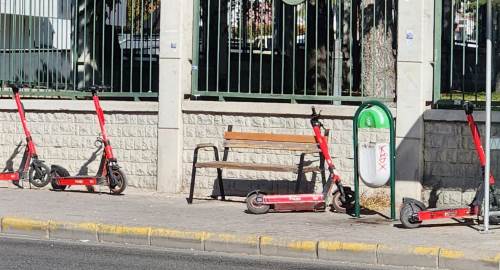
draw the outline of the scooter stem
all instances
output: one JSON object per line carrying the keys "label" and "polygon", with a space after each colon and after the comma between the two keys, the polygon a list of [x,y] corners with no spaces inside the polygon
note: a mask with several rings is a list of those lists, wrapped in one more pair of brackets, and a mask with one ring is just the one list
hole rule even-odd
{"label": "scooter stem", "polygon": [[106,156],[107,159],[114,159],[114,157],[112,149],[109,142],[105,128],[105,122],[104,113],[100,105],[99,99],[97,93],[93,91],[93,99],[96,111],[98,118],[101,131],[101,134],[103,141],[105,149],[104,149]]}
{"label": "scooter stem", "polygon": [[24,133],[25,133],[27,144],[28,150],[34,155],[36,155],[36,148],[32,140],[31,134],[29,130],[27,125],[27,121],[25,115],[24,108],[20,99],[19,89],[13,87],[14,97],[18,111],[21,121]]}

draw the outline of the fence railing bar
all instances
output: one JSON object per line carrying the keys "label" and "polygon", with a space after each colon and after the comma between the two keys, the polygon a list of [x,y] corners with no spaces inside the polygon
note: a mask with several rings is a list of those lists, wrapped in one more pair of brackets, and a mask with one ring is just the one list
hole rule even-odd
{"label": "fence railing bar", "polygon": [[479,18],[479,11],[478,13],[479,7],[479,0],[476,0],[476,8],[474,12],[475,16],[475,46],[476,44],[475,53],[475,58],[474,75],[475,79],[474,80],[474,85],[475,101],[477,104],[478,98],[478,87],[477,83],[479,79],[478,76],[478,59],[479,39]]}
{"label": "fence railing bar", "polygon": [[[284,32],[285,24],[285,5],[286,4],[282,3],[282,20],[281,33],[282,36],[281,53],[281,94],[285,93],[284,92],[284,69],[285,49],[285,30]],[[293,80],[295,79],[293,76]]]}
{"label": "fence railing bar", "polygon": [[353,13],[352,15],[353,9],[353,0],[350,0],[349,11],[349,22],[350,20],[349,27],[349,33],[350,37],[349,40],[349,96],[352,96],[353,88],[353,63],[354,65],[353,56],[353,39],[354,37],[352,23],[353,25]]}
{"label": "fence railing bar", "polygon": [[[106,2],[103,2],[102,5],[102,15],[101,19],[102,23],[102,35],[101,40],[102,38],[102,45],[101,43],[102,49],[101,47],[102,51],[102,61],[101,67],[102,65],[101,78],[101,84],[103,85],[107,84],[105,82],[105,57],[105,32],[106,12]],[[113,59],[114,56],[112,55],[111,59]],[[109,17],[110,19],[111,17],[111,13]]]}
{"label": "fence railing bar", "polygon": [[115,0],[113,0],[112,3],[112,8],[110,11],[111,14],[112,11],[112,16],[110,15],[110,20],[112,36],[111,43],[111,51],[110,68],[111,72],[110,77],[110,85],[112,90],[114,91],[114,68],[115,50],[114,45],[115,47],[115,28],[117,15],[116,6]]}
{"label": "fence railing bar", "polygon": [[331,1],[333,0],[328,0],[327,3],[327,34],[326,57],[327,57],[326,64],[326,91],[327,95],[329,95],[330,83],[330,9]]}
{"label": "fence railing bar", "polygon": [[90,66],[92,70],[92,85],[96,85],[95,78],[95,66],[97,62],[96,55],[96,11],[97,9],[96,4],[96,0],[93,0],[93,7],[92,26],[92,56],[90,60]]}
{"label": "fence railing bar", "polygon": [[304,2],[305,8],[305,12],[304,18],[305,16],[304,23],[304,71],[304,89],[303,96],[307,95],[307,65],[308,45],[308,19],[308,9],[309,3],[310,2],[306,1]]}
{"label": "fence railing bar", "polygon": [[[24,42],[25,24],[24,26],[25,21],[24,17],[25,9],[25,1],[20,2],[20,10],[19,14],[20,14],[19,19],[20,23],[19,24],[19,48],[24,48]],[[25,73],[24,75],[21,69],[25,64],[24,60],[25,60],[24,54],[20,54],[19,57],[20,62],[19,63],[18,68],[19,66],[19,81],[22,83],[26,82],[25,81]],[[18,69],[17,66],[16,69]]]}
{"label": "fence railing bar", "polygon": [[360,82],[361,88],[361,96],[365,97],[364,96],[365,86],[364,76],[362,75],[364,71],[365,65],[363,59],[365,47],[364,45],[365,41],[364,33],[365,29],[364,30],[365,18],[364,14],[365,12],[365,7],[364,2],[360,2],[361,16],[361,71],[360,69],[361,74],[361,78]]}
{"label": "fence railing bar", "polygon": [[[152,58],[153,52],[151,47],[152,45],[150,44],[149,53],[149,87],[148,92],[152,92]],[[150,20],[150,35],[149,37],[150,43],[154,40],[153,39],[153,14],[151,13],[149,14]],[[193,16],[197,16],[196,14]],[[152,8],[151,6],[150,8]],[[198,30],[197,28],[196,30]],[[114,37],[114,34],[113,35]],[[194,56],[193,57],[194,59]]]}
{"label": "fence railing bar", "polygon": [[262,18],[263,14],[261,10],[262,6],[262,3],[268,3],[265,1],[263,2],[259,2],[258,11],[259,17],[259,21],[260,29],[256,29],[258,30],[260,35],[259,39],[260,45],[259,67],[259,92],[261,95],[262,91],[262,63],[263,43],[263,31],[265,27],[265,23],[264,25],[263,22]]}
{"label": "fence railing bar", "polygon": [[[454,28],[452,27],[450,27],[450,78],[449,85],[450,93],[452,92],[453,80],[453,74],[454,50]],[[451,20],[449,21],[454,22],[455,2],[456,1],[452,0],[451,3],[451,14],[450,12]],[[450,94],[450,100],[453,99],[452,96],[452,94]]]}
{"label": "fence railing bar", "polygon": [[[371,30],[372,32],[370,36],[371,36],[371,42],[372,44],[370,52],[373,57],[375,57],[374,51],[375,43],[375,34],[377,30],[376,27],[376,4],[377,0],[374,0],[373,3],[373,26]],[[372,63],[371,66],[371,75],[372,82],[371,89],[372,93],[376,94],[375,85],[375,74],[374,63]]]}
{"label": "fence railing bar", "polygon": [[[319,1],[316,1],[315,4],[315,54],[314,52],[315,58],[315,94],[317,97],[318,93],[318,22],[319,18],[318,16],[319,14],[318,9],[319,5]],[[327,24],[327,29],[328,27],[328,22]]]}
{"label": "fence railing bar", "polygon": [[[462,44],[463,42],[462,51],[462,100],[465,100],[465,60],[466,62],[465,53],[465,49],[467,46],[467,42],[468,40],[466,35],[465,34],[465,29],[467,28],[468,24],[468,20],[465,20],[465,24],[462,28]],[[467,4],[468,0],[467,2],[463,1],[465,2],[462,2],[462,14],[466,15],[465,14],[465,8]]]}
{"label": "fence railing bar", "polygon": [[272,17],[271,26],[271,80],[270,85],[271,93],[274,93],[274,60],[275,50],[274,46],[275,32],[275,0],[272,0],[271,3],[272,8],[272,12],[271,19]]}
{"label": "fence railing bar", "polygon": [[[384,0],[384,39],[384,44],[387,44],[387,5],[387,0]],[[387,89],[387,80],[383,80],[384,90],[384,95],[382,96],[386,97],[388,96]],[[384,54],[383,59],[383,64],[384,68],[387,67],[386,57]]]}
{"label": "fence railing bar", "polygon": [[220,21],[221,17],[221,0],[218,0],[217,17],[217,47],[216,52],[217,50],[216,58],[217,56],[216,63],[216,91],[219,91],[220,68],[220,45],[221,25]]}
{"label": "fence railing bar", "polygon": [[132,8],[131,19],[131,27],[129,36],[130,44],[130,56],[129,60],[130,64],[129,75],[129,92],[132,92],[133,86],[133,75],[132,77],[133,71],[134,55],[134,51],[135,43],[134,45],[135,33],[135,3],[133,0],[131,3]]}
{"label": "fence railing bar", "polygon": [[232,5],[232,0],[229,0],[228,20],[227,23],[228,30],[227,49],[228,50],[227,55],[227,82],[227,90],[228,92],[230,88],[231,68],[231,47],[232,29],[233,25],[232,20],[232,12],[233,14]]}
{"label": "fence railing bar", "polygon": [[[251,39],[251,41],[249,37],[250,42],[249,53],[249,64],[248,89],[248,93],[251,93],[252,73],[253,50],[253,44],[255,39],[254,35],[253,22],[252,20],[255,20],[254,16],[253,18],[249,18],[248,22],[250,25],[249,30],[250,28]],[[250,9],[253,10],[253,7],[255,0],[250,0]]]}
{"label": "fence railing bar", "polygon": [[[31,81],[30,72],[32,69],[32,63],[31,50],[32,46],[31,39],[31,33],[32,13],[32,5],[31,0],[27,3],[29,4],[24,3],[24,5],[28,5],[28,12],[27,17],[28,15],[27,28],[27,41],[26,41],[28,48],[28,63],[23,63],[23,67],[28,66],[28,72],[24,72],[25,74],[25,81],[26,83],[31,85]],[[27,46],[25,45],[24,44],[23,48]],[[25,6],[24,11],[26,8]],[[26,28],[26,24],[25,27],[23,28]]]}
{"label": "fence railing bar", "polygon": [[208,1],[208,12],[204,13],[204,14],[207,19],[206,31],[207,37],[207,41],[205,49],[206,67],[205,76],[206,74],[206,83],[205,88],[206,86],[206,90],[208,93],[209,85],[209,64],[210,40],[210,33],[209,28],[210,30],[211,9],[211,4],[210,6],[211,1]]}
{"label": "fence railing bar", "polygon": [[[5,78],[8,78],[11,77],[7,75],[8,68],[7,70],[6,66],[7,68],[7,61],[6,52],[7,46],[6,42],[7,22],[7,12],[4,12],[6,13],[0,14],[3,18],[3,25],[2,23],[3,29],[3,42],[2,53],[3,65],[2,65],[4,72],[3,76],[5,76]],[[7,11],[7,1],[4,1],[4,10]],[[0,86],[3,91],[3,84]]]}
{"label": "fence railing bar", "polygon": [[[120,9],[119,12],[119,16],[121,19],[121,23],[120,27],[121,33],[121,39],[123,39],[119,42],[123,44],[120,45],[120,92],[124,92],[123,89],[124,67],[123,69],[124,57],[124,45],[128,45],[128,41],[126,41],[126,39],[124,43],[124,31],[126,26],[127,17],[127,13],[122,10],[124,9]],[[128,0],[124,1],[128,6]]]}
{"label": "fence railing bar", "polygon": [[141,40],[140,55],[141,53],[140,60],[140,77],[139,92],[143,92],[143,67],[144,39],[144,10],[145,12],[144,5],[144,0],[141,0]]}
{"label": "fence railing bar", "polygon": [[[297,7],[299,6],[294,6],[296,7],[293,7],[293,37],[292,44],[293,42],[292,49],[292,79],[293,77],[292,86],[292,94],[295,94],[296,90],[295,88],[296,86],[296,54],[297,34]],[[285,26],[286,25],[282,26],[285,27]]]}
{"label": "fence railing bar", "polygon": [[239,35],[238,40],[238,93],[241,93],[241,65],[242,61],[241,57],[242,47],[242,31],[244,16],[244,12],[243,10],[244,8],[242,0],[239,0],[240,6],[239,10],[240,14],[238,18],[239,27],[238,28]]}

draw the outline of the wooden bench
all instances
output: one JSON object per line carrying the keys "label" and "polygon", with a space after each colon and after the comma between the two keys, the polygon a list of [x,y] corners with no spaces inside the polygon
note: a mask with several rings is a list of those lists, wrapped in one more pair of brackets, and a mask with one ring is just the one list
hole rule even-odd
{"label": "wooden bench", "polygon": [[[217,181],[218,181],[221,200],[225,200],[224,189],[222,179],[222,169],[252,170],[259,171],[292,172],[297,174],[297,178],[295,188],[295,193],[299,192],[300,186],[304,173],[315,172],[320,172],[323,184],[326,182],[325,165],[325,161],[321,152],[313,135],[294,135],[280,134],[260,133],[232,132],[232,126],[229,126],[224,135],[224,148],[222,160],[219,159],[219,152],[217,147],[213,144],[201,144],[197,145],[194,151],[192,167],[192,172],[189,197],[186,199],[190,205],[193,200],[196,172],[197,168],[212,168],[217,169]],[[298,164],[294,165],[267,164],[236,162],[228,161],[229,150],[233,148],[253,149],[284,150],[300,153],[300,158]],[[200,149],[211,149],[214,153],[214,161],[198,162],[198,153]],[[305,156],[309,154],[319,154],[320,158],[320,166],[304,165]],[[328,129],[323,135],[328,139]]]}

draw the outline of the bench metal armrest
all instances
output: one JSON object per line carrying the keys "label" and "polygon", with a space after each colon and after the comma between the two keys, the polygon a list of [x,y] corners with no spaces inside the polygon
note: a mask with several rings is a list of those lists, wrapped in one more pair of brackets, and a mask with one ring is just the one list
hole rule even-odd
{"label": "bench metal armrest", "polygon": [[198,157],[198,153],[200,149],[208,148],[212,148],[214,153],[214,157],[215,161],[219,161],[219,152],[217,146],[211,143],[203,143],[197,145],[194,151],[193,162],[193,166],[197,163]]}
{"label": "bench metal armrest", "polygon": [[213,148],[217,149],[217,148],[214,144],[210,143],[200,143],[202,144],[198,144],[195,149],[209,148]]}

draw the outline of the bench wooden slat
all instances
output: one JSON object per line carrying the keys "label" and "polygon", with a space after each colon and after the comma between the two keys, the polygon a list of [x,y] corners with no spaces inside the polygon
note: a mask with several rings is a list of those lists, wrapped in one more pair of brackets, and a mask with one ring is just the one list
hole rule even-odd
{"label": "bench wooden slat", "polygon": [[229,140],[240,140],[259,141],[282,142],[305,143],[317,144],[316,143],[315,137],[311,135],[298,135],[278,134],[262,133],[258,133],[236,132],[226,131],[224,135],[224,139]]}
{"label": "bench wooden slat", "polygon": [[[216,161],[211,162],[199,162],[195,164],[195,167],[200,168],[218,168],[235,169],[248,170],[265,171],[288,172],[293,172],[297,173],[298,169],[298,166],[294,165],[265,164],[247,163],[232,162]],[[319,167],[315,166],[308,166],[303,168],[304,173],[320,171]]]}
{"label": "bench wooden slat", "polygon": [[224,147],[233,148],[240,148],[259,149],[280,150],[297,151],[311,153],[316,152],[320,152],[320,150],[316,144],[306,143],[298,143],[282,142],[260,141],[235,140],[225,140],[224,143]]}

